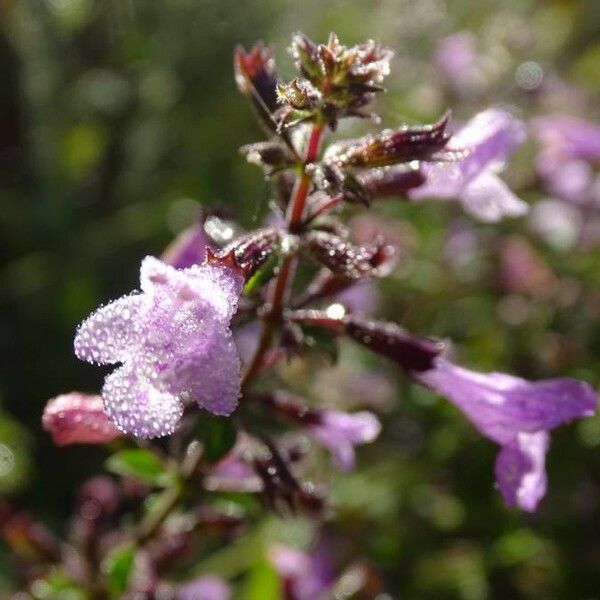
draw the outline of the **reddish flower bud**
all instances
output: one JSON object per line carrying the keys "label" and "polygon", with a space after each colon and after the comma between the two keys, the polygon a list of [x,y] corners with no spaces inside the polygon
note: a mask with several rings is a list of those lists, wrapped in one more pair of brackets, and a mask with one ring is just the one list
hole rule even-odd
{"label": "reddish flower bud", "polygon": [[292,165],[296,162],[290,151],[285,145],[272,141],[261,142],[245,145],[240,148],[241,153],[249,163],[255,164],[263,168],[268,176],[278,170]]}
{"label": "reddish flower bud", "polygon": [[[359,201],[363,196],[370,201],[381,198],[392,196],[406,196],[408,191],[425,183],[426,179],[417,162],[409,164],[369,170],[358,174],[355,179],[361,194],[357,195]],[[351,201],[356,201],[352,195],[345,194],[345,199]]]}
{"label": "reddish flower bud", "polygon": [[212,264],[224,265],[242,274],[246,280],[251,277],[271,256],[279,242],[280,235],[276,228],[270,227],[262,229],[241,237],[230,244],[218,253],[214,253],[209,249],[207,253],[207,263]]}
{"label": "reddish flower bud", "polygon": [[121,434],[108,419],[104,412],[102,398],[96,395],[90,395],[77,392],[66,393],[50,400],[45,407],[42,419],[43,428],[52,435],[54,443],[60,446],[79,443],[98,444],[109,442],[121,435]]}
{"label": "reddish flower bud", "polygon": [[449,113],[445,114],[437,123],[419,126],[404,126],[395,130],[385,130],[379,133],[352,140],[343,141],[329,147],[324,159],[339,166],[366,167],[382,167],[415,160],[428,160],[444,148],[450,137],[447,127],[449,120]]}
{"label": "reddish flower bud", "polygon": [[315,310],[297,310],[287,312],[285,316],[290,321],[314,327],[325,329],[335,334],[346,334],[355,341],[376,353],[384,356],[395,362],[406,371],[426,371],[433,368],[436,357],[442,353],[444,346],[442,342],[414,336],[394,323],[374,321],[352,314],[331,315],[327,312]]}
{"label": "reddish flower bud", "polygon": [[388,245],[378,244],[368,246],[356,246],[338,236],[322,231],[311,231],[303,238],[316,259],[336,274],[341,275],[349,279],[358,279],[366,277],[380,276],[389,271],[394,253],[394,248]]}
{"label": "reddish flower bud", "polygon": [[240,91],[248,97],[267,128],[273,131],[276,127],[272,114],[278,109],[277,90],[277,80],[275,74],[275,66],[272,50],[260,41],[253,46],[252,50],[248,53],[240,45],[234,50],[234,63],[235,79]]}
{"label": "reddish flower bud", "polygon": [[352,339],[375,353],[385,356],[395,362],[403,369],[407,371],[425,371],[433,367],[435,358],[442,352],[444,345],[440,342],[414,336],[393,323],[367,320],[350,314],[345,320],[345,331]]}

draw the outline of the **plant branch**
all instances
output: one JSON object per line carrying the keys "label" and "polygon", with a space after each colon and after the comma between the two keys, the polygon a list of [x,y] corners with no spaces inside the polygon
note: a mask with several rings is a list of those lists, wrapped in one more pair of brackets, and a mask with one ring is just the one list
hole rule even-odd
{"label": "plant branch", "polygon": [[[276,278],[271,288],[270,296],[263,319],[263,325],[259,342],[254,354],[242,377],[241,388],[243,393],[260,371],[266,354],[271,346],[276,324],[281,319],[281,315],[284,309],[297,264],[297,257],[294,253],[283,258]],[[289,233],[297,233],[304,226],[303,219],[306,202],[310,189],[311,179],[306,170],[306,166],[317,159],[324,126],[318,122],[313,125],[308,141],[305,158],[301,167],[301,172],[296,181],[289,205],[287,228]]]}

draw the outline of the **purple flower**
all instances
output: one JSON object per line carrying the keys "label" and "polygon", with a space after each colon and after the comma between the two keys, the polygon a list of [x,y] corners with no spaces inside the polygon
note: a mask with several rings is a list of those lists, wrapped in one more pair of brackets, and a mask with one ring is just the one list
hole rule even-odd
{"label": "purple flower", "polygon": [[416,380],[446,397],[459,408],[482,434],[502,446],[496,461],[496,478],[499,489],[507,506],[517,506],[526,511],[534,511],[546,490],[545,456],[549,443],[548,431],[573,419],[591,416],[597,407],[597,396],[592,387],[585,383],[570,378],[552,379],[532,382],[516,377],[500,373],[483,374],[467,370],[440,358],[433,369],[416,374]]}
{"label": "purple flower", "polygon": [[532,132],[535,138],[547,147],[551,148],[558,154],[565,158],[581,159],[587,161],[595,161],[600,160],[600,126],[568,115],[558,114],[534,119],[531,124]]}
{"label": "purple flower", "polygon": [[536,157],[536,169],[545,182],[550,193],[564,200],[581,204],[600,200],[600,186],[590,163],[600,160],[600,126],[566,115],[553,115],[534,119],[531,123],[532,134],[543,147]]}
{"label": "purple flower", "polygon": [[447,79],[456,84],[460,89],[460,84],[468,83],[469,79],[477,68],[478,58],[474,37],[469,32],[457,32],[441,40],[437,46],[434,59],[437,67],[444,75]]}
{"label": "purple flower", "polygon": [[462,150],[467,153],[465,157],[454,162],[427,163],[421,167],[427,179],[424,184],[409,191],[407,196],[412,200],[419,200],[428,198],[459,199],[468,211],[483,221],[494,222],[506,216],[520,216],[527,212],[528,206],[511,192],[506,185],[497,175],[502,168],[504,162],[525,139],[524,125],[502,109],[490,109],[477,115],[466,124],[464,128],[452,137],[446,149]]}
{"label": "purple flower", "polygon": [[205,261],[207,250],[207,237],[201,224],[196,224],[182,231],[169,245],[163,253],[161,259],[163,262],[178,269],[183,269],[191,266],[200,264]]}
{"label": "purple flower", "polygon": [[152,257],[146,257],[141,264],[141,291],[123,297],[97,310],[79,326],[75,340],[75,352],[80,359],[99,364],[123,364],[106,377],[102,391],[105,413],[120,431],[148,439],[172,433],[180,420],[184,404],[193,402],[217,415],[229,415],[237,405],[240,381],[240,363],[228,324],[236,310],[244,279],[236,272],[226,267],[204,263],[180,271]]}
{"label": "purple flower", "polygon": [[308,433],[327,448],[331,454],[334,461],[341,470],[350,470],[354,466],[355,458],[354,446],[369,443],[375,440],[381,431],[381,424],[375,415],[368,411],[362,411],[351,414],[340,411],[326,409],[319,411],[318,418],[312,423],[307,426]]}
{"label": "purple flower", "polygon": [[269,555],[270,559],[283,582],[284,592],[283,597],[287,600],[326,600],[336,578],[331,566],[331,554],[323,543],[319,543],[310,553],[305,552],[293,547],[281,544],[277,544],[270,549]]}
{"label": "purple flower", "polygon": [[223,580],[215,576],[210,575],[206,575],[180,586],[177,591],[176,600],[229,600],[231,593],[230,586]]}

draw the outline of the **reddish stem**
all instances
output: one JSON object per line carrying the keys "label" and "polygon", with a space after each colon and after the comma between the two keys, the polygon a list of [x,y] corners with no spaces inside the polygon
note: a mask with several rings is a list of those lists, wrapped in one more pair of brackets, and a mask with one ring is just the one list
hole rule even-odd
{"label": "reddish stem", "polygon": [[295,233],[303,226],[303,218],[306,201],[310,187],[311,181],[310,177],[306,174],[306,165],[313,162],[317,159],[321,139],[323,131],[323,124],[317,123],[313,125],[310,135],[306,152],[306,157],[303,166],[301,175],[297,179],[292,198],[288,215],[288,229],[291,233]]}
{"label": "reddish stem", "polygon": [[[263,326],[260,339],[252,359],[248,365],[242,378],[241,388],[243,392],[261,370],[265,356],[271,345],[276,323],[281,319],[281,315],[285,307],[289,290],[293,279],[297,262],[297,256],[292,254],[284,257],[280,266],[276,279],[272,285],[266,314],[264,316]],[[306,172],[306,166],[317,159],[323,130],[323,123],[314,123],[309,138],[301,173],[297,178],[289,205],[287,230],[291,233],[296,233],[304,226],[303,217],[307,198],[311,184],[311,178]]]}

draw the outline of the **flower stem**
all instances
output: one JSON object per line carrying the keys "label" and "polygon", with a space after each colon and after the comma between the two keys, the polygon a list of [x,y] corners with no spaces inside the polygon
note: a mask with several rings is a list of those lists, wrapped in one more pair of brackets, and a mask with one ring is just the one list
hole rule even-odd
{"label": "flower stem", "polygon": [[[265,356],[271,346],[276,324],[280,319],[286,303],[289,290],[294,276],[297,263],[297,255],[291,254],[283,258],[276,278],[272,286],[266,312],[263,318],[263,325],[259,342],[254,354],[243,375],[241,385],[242,392],[246,390],[249,385],[260,372]],[[301,230],[304,224],[303,219],[306,202],[312,181],[306,170],[306,166],[317,159],[324,126],[322,122],[317,122],[313,126],[309,136],[305,157],[301,167],[301,172],[296,181],[289,205],[287,227],[288,233],[296,233]]]}
{"label": "flower stem", "polygon": [[137,545],[141,546],[151,539],[184,496],[187,482],[193,478],[201,463],[203,455],[203,447],[198,441],[192,441],[186,450],[186,454],[181,466],[180,473],[181,480],[172,486],[165,490],[157,500],[157,508],[146,515],[139,525],[135,540]]}

